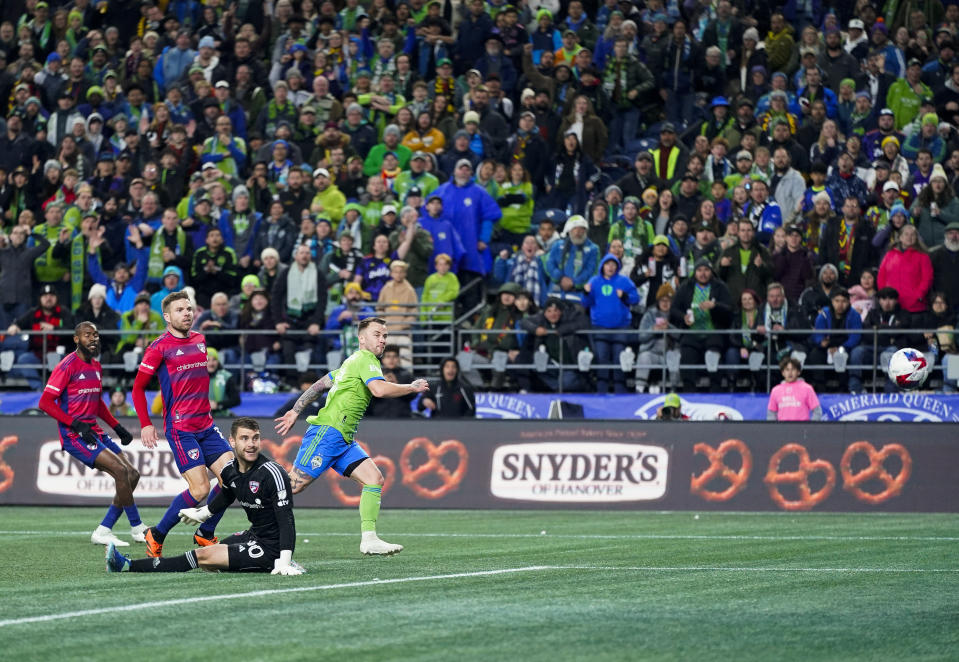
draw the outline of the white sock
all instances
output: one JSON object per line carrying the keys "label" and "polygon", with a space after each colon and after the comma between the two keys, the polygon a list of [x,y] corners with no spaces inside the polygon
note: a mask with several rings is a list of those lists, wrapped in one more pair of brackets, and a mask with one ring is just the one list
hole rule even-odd
{"label": "white sock", "polygon": [[112,529],[108,528],[102,524],[97,526],[97,528],[94,533],[99,534],[107,534],[112,533]]}
{"label": "white sock", "polygon": [[377,540],[378,538],[376,531],[362,531],[362,541],[366,541]]}

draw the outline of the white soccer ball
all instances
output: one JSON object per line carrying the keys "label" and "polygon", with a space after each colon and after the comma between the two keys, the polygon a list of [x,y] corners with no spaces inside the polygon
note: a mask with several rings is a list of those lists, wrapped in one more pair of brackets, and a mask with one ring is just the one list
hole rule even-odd
{"label": "white soccer ball", "polygon": [[902,348],[895,352],[889,361],[888,374],[890,379],[900,388],[904,390],[911,390],[919,388],[925,381],[931,370],[931,365],[922,352],[912,348]]}

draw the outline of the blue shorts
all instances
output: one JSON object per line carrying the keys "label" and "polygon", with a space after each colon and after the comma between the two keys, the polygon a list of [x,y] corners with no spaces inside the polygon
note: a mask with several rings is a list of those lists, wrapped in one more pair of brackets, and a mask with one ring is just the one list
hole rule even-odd
{"label": "blue shorts", "polygon": [[122,452],[120,448],[106,433],[99,435],[97,444],[89,444],[84,441],[79,434],[61,435],[62,448],[70,455],[88,467],[94,468],[96,457],[105,449],[109,449],[119,456]]}
{"label": "blue shorts", "polygon": [[302,439],[301,445],[294,462],[293,467],[315,478],[320,477],[330,466],[341,475],[352,465],[369,457],[367,453],[356,443],[347,443],[339,431],[332,427],[325,425],[311,425]]}
{"label": "blue shorts", "polygon": [[174,460],[181,474],[197,466],[211,466],[222,454],[233,451],[215,424],[207,429],[195,432],[181,431],[172,428],[167,431],[167,437],[173,454]]}

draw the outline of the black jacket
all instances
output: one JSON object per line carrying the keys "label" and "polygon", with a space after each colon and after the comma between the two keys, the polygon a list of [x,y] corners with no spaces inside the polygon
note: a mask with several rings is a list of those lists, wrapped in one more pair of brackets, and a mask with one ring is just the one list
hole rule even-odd
{"label": "black jacket", "polygon": [[[447,382],[441,378],[429,380],[429,389],[422,397],[432,399],[436,404],[436,408],[432,414],[432,418],[470,418],[475,417],[475,399],[473,387],[463,379],[457,377],[453,382]],[[420,410],[424,410],[422,398],[419,405]]]}
{"label": "black jacket", "polygon": [[45,237],[33,234],[35,245],[29,248],[26,243],[15,248],[10,244],[0,250],[0,304],[30,304],[33,300],[31,284],[34,260],[45,252],[51,244]]}

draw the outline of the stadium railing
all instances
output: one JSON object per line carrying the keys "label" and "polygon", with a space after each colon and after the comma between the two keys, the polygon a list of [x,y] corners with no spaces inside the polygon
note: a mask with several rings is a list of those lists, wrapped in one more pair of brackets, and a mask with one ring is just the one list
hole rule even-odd
{"label": "stadium railing", "polygon": [[[803,371],[825,372],[827,381],[830,375],[855,370],[862,371],[863,382],[871,384],[872,391],[881,390],[885,384],[885,364],[881,359],[889,344],[880,340],[885,337],[917,336],[940,333],[935,329],[867,329],[857,330],[837,329],[820,331],[824,336],[861,334],[868,348],[871,359],[868,363],[853,364],[848,359],[842,371],[832,364],[814,364],[804,361],[812,345],[808,340],[813,330],[779,330],[766,337],[788,337],[803,345],[806,349],[793,351],[803,364]],[[591,361],[585,371],[581,368],[577,356],[569,356],[564,343],[559,343],[559,360],[550,360],[546,368],[535,363],[507,363],[502,359],[471,363],[469,370],[509,372],[522,370],[540,372],[559,370],[558,392],[562,392],[563,372],[569,370],[588,372],[597,369],[621,369],[621,363],[601,364]],[[701,377],[715,371],[723,373],[728,377],[744,374],[759,376],[765,383],[765,391],[771,389],[775,375],[779,373],[778,360],[774,355],[772,343],[767,342],[761,363],[722,363],[722,356],[714,371],[707,364],[683,364],[677,361],[672,368],[697,371]],[[470,340],[486,335],[529,335],[524,331],[513,329],[456,329],[456,346],[462,348],[469,344],[470,350],[460,350],[457,356],[470,362],[463,354],[470,353],[477,343]],[[672,346],[678,351],[680,337],[684,335],[708,335],[739,336],[744,332],[740,329],[706,330],[668,329],[661,332],[666,346]],[[621,329],[583,329],[572,334],[583,337],[588,347],[590,337],[596,335],[621,334],[628,339],[627,346],[638,347],[639,329]],[[657,372],[665,385],[669,380],[669,362],[665,352],[661,361],[650,363],[633,362],[631,372],[643,368]],[[941,357],[936,357],[933,367],[933,378],[955,380],[959,375],[959,371],[941,363]],[[638,351],[633,356],[638,359]]]}
{"label": "stadium railing", "polygon": [[[342,350],[331,350],[329,340],[336,339],[346,341],[344,330],[322,330],[314,336],[304,330],[289,330],[281,337],[293,339],[313,339],[317,346],[315,350],[301,350],[295,363],[267,363],[265,353],[248,353],[239,337],[257,335],[280,336],[275,330],[207,330],[202,333],[209,338],[237,337],[236,350],[239,359],[234,362],[222,362],[225,368],[238,371],[241,385],[246,383],[247,372],[296,370],[300,371],[336,368],[343,357]],[[453,354],[454,336],[452,324],[454,303],[426,304],[390,304],[391,308],[411,309],[417,316],[408,329],[394,334],[410,337],[411,360],[416,363],[435,367],[440,360]],[[0,373],[8,375],[12,369],[39,370],[42,382],[46,382],[50,372],[67,352],[73,351],[73,329],[57,329],[48,331],[22,330],[19,335],[28,345],[30,336],[43,336],[41,351],[42,360],[35,362],[17,363],[18,356],[28,350],[25,346],[16,351],[0,343]],[[121,352],[116,356],[123,361],[102,363],[106,377],[134,376],[144,349],[140,347]],[[126,330],[100,329],[100,334],[105,340],[133,336],[155,338],[161,333],[153,329]],[[57,337],[57,342],[53,345],[46,340],[51,336]],[[389,319],[391,313],[378,311],[377,314]],[[24,385],[16,382],[11,385]]]}

